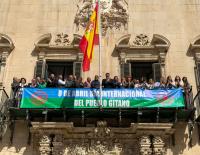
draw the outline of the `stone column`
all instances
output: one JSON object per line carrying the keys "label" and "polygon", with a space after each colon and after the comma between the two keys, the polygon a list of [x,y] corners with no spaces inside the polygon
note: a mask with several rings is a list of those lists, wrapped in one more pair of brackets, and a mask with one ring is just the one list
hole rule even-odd
{"label": "stone column", "polygon": [[51,141],[51,137],[50,139],[49,135],[42,135],[41,139],[40,137],[39,145],[39,149],[40,155],[50,155],[51,151],[51,146],[50,148]]}
{"label": "stone column", "polygon": [[63,135],[61,134],[56,134],[52,143],[53,145],[52,151],[52,155],[63,155],[64,153],[63,139]]}
{"label": "stone column", "polygon": [[160,136],[154,136],[153,141],[152,140],[154,153],[156,155],[166,155],[165,143],[164,142]]}
{"label": "stone column", "polygon": [[140,155],[152,155],[151,141],[149,136],[143,136],[139,138],[139,149]]}
{"label": "stone column", "polygon": [[161,67],[160,65],[161,69],[161,76],[166,77],[165,68],[165,64],[166,54],[165,49],[159,49],[159,60]]}

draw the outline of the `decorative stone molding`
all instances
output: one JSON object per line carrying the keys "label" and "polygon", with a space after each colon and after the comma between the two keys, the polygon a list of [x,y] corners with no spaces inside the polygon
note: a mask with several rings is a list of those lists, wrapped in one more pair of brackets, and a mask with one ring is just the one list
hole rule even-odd
{"label": "decorative stone molding", "polygon": [[112,137],[111,132],[111,131],[107,126],[107,122],[105,121],[98,121],[97,124],[97,128],[94,129],[94,131],[93,136],[98,139],[99,138],[111,138]]}
{"label": "decorative stone molding", "polygon": [[66,46],[71,44],[71,41],[69,39],[69,35],[68,34],[58,33],[54,39],[54,42],[52,42],[56,44],[54,45],[61,46]]}
{"label": "decorative stone molding", "polygon": [[[102,30],[102,34],[105,35],[108,29],[108,28],[113,29],[125,29],[127,28],[128,18],[128,3],[125,1],[127,0],[102,0],[101,3],[101,18]],[[78,9],[76,14],[74,22],[79,30],[80,26],[84,28],[85,29],[87,25],[89,18],[94,8],[96,0],[82,0],[82,2],[77,5]]]}
{"label": "decorative stone molding", "polygon": [[120,55],[120,63],[122,64],[126,62],[126,53],[124,52],[122,52],[118,55]]}
{"label": "decorative stone molding", "polygon": [[64,151],[64,147],[63,142],[64,139],[62,134],[56,134],[54,138],[53,139],[52,145],[53,143],[52,151],[52,155],[63,155]]}
{"label": "decorative stone molding", "polygon": [[153,146],[154,154],[157,155],[165,155],[166,153],[165,144],[161,137],[160,136],[157,136],[153,137]]}
{"label": "decorative stone molding", "polygon": [[[127,62],[128,61],[156,61],[160,63],[161,65],[161,75],[164,76],[165,76],[165,61],[167,52],[170,46],[170,44],[169,40],[162,36],[157,34],[154,34],[152,39],[150,40],[148,35],[144,34],[137,35],[136,37],[133,37],[129,34],[120,38],[115,47],[115,48],[114,52],[118,52],[119,56],[120,64],[123,64]],[[133,40],[133,42],[131,38],[136,38]]]}
{"label": "decorative stone molding", "polygon": [[71,144],[66,147],[64,155],[87,155],[88,153],[87,148],[83,145],[79,145],[76,143],[77,144],[72,145],[74,144]]}
{"label": "decorative stone molding", "polygon": [[4,34],[0,34],[0,87],[4,86],[3,85],[4,77],[6,71],[5,70],[6,62],[9,55],[14,48],[14,45],[10,37]]}
{"label": "decorative stone molding", "polygon": [[41,139],[40,137],[39,146],[39,151],[41,155],[50,155],[51,151],[51,146],[50,148],[51,141],[50,137],[47,135],[42,135]]}
{"label": "decorative stone molding", "polygon": [[149,46],[150,44],[149,37],[148,36],[144,34],[141,34],[136,36],[134,42],[133,40],[133,45],[136,46]]}
{"label": "decorative stone molding", "polygon": [[78,45],[81,38],[82,37],[76,34],[75,33],[73,37],[71,37],[67,34],[65,33],[49,34],[42,35],[39,39],[35,44],[35,48],[34,51],[38,56],[38,60],[49,60],[47,59],[54,60],[80,61],[81,62],[83,58],[83,54],[80,52],[79,45]]}
{"label": "decorative stone molding", "polygon": [[97,127],[74,127],[73,123],[67,122],[63,123],[59,122],[46,122],[42,123],[36,122],[32,122],[31,135],[39,137],[38,142],[36,137],[32,138],[33,143],[38,143],[40,153],[46,155],[50,152],[51,154],[78,155],[84,155],[91,154],[100,155],[105,154],[136,155],[148,155],[154,152],[158,154],[160,153],[164,153],[164,143],[160,137],[168,138],[174,133],[174,129],[172,127],[173,124],[161,123],[132,123],[131,127],[125,128],[116,128],[108,127],[106,121],[97,122]]}
{"label": "decorative stone molding", "polygon": [[151,141],[149,136],[143,136],[139,138],[139,143],[140,151],[140,155],[152,155]]}
{"label": "decorative stone molding", "polygon": [[145,134],[146,135],[172,135],[175,131],[174,127],[173,129],[173,124],[169,123],[131,123],[131,127],[134,131],[138,133],[138,135],[142,135],[141,136]]}
{"label": "decorative stone molding", "polygon": [[7,51],[3,51],[1,57],[1,65],[5,66],[6,65],[6,61],[9,54]]}
{"label": "decorative stone molding", "polygon": [[196,37],[195,37],[191,43],[188,50],[188,54],[193,56],[196,63],[199,63],[200,61],[200,35]]}

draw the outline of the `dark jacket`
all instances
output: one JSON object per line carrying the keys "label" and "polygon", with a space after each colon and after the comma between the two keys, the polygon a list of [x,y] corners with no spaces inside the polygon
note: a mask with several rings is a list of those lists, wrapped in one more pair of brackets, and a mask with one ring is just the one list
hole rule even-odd
{"label": "dark jacket", "polygon": [[91,83],[91,88],[100,88],[100,84],[99,80],[93,80]]}
{"label": "dark jacket", "polygon": [[76,85],[75,81],[73,81],[69,80],[71,81],[67,80],[65,86],[67,88],[75,88],[76,86]]}
{"label": "dark jacket", "polygon": [[104,79],[102,81],[102,86],[105,88],[113,88],[113,80],[111,79],[108,80]]}
{"label": "dark jacket", "polygon": [[124,86],[126,87],[124,88],[134,88],[134,83],[132,82],[126,82]]}
{"label": "dark jacket", "polygon": [[120,82],[116,81],[113,80],[112,85],[113,83],[113,88],[122,88],[122,84]]}
{"label": "dark jacket", "polygon": [[58,86],[58,83],[56,79],[48,79],[47,82],[47,87],[52,88],[54,88]]}
{"label": "dark jacket", "polygon": [[76,88],[84,88],[84,83],[82,82],[76,82]]}

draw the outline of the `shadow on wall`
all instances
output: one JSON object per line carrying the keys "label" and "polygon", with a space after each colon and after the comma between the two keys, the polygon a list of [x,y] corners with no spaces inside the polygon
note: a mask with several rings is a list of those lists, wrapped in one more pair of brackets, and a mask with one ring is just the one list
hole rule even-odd
{"label": "shadow on wall", "polygon": [[7,131],[2,140],[0,143],[0,155],[33,155],[32,148],[32,146],[27,144],[28,140],[28,129],[25,121],[19,121],[21,122],[16,122],[15,127],[13,138],[13,142],[14,143],[10,144],[10,140],[11,132],[9,128],[8,127]]}
{"label": "shadow on wall", "polygon": [[[198,135],[197,137],[198,133],[197,128],[195,125],[192,135],[192,147],[190,147],[189,140],[188,128],[187,123],[177,123],[174,128],[176,129],[175,134],[175,146],[172,146],[171,149],[172,153],[173,151],[173,155],[186,154],[185,152],[189,151],[196,145],[198,145]],[[190,152],[191,154],[196,155],[195,153],[191,152]]]}

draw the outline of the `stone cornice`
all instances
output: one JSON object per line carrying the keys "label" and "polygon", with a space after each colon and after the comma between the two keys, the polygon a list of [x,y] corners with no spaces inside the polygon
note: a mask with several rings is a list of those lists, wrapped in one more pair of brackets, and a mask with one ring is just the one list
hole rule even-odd
{"label": "stone cornice", "polygon": [[[156,135],[160,135],[165,136],[173,134],[175,131],[174,127],[173,129],[173,124],[169,123],[132,123],[130,127],[128,128],[123,128],[117,127],[119,128],[108,127],[109,129],[115,137],[125,138],[136,137],[142,135],[149,135],[153,134]],[[31,123],[32,125],[31,132],[34,133],[46,133],[51,134],[56,132],[57,133],[63,133],[65,136],[67,133],[67,137],[71,135],[73,139],[74,136],[81,138],[84,135],[88,135],[89,133],[93,133],[97,127],[74,127],[73,123],[72,122],[68,122],[64,123],[65,122],[46,122],[40,123],[42,122],[33,122]]]}

